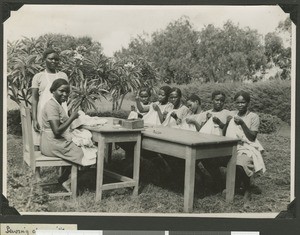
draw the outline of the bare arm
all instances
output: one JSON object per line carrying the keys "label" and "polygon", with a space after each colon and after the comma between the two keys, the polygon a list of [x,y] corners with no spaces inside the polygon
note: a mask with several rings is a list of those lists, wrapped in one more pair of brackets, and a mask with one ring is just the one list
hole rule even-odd
{"label": "bare arm", "polygon": [[36,132],[40,131],[40,126],[37,120],[37,108],[39,100],[39,97],[38,88],[32,88],[32,115],[33,127]]}
{"label": "bare arm", "polygon": [[255,141],[255,140],[257,136],[258,131],[257,133],[257,131],[253,131],[248,128],[244,122],[243,121],[243,125],[242,123],[241,126],[247,138],[251,141]]}
{"label": "bare arm", "polygon": [[76,111],[71,114],[71,115],[67,120],[67,121],[61,124],[59,120],[49,120],[50,126],[56,138],[62,137],[61,136],[67,129],[75,119],[79,116],[78,111]]}
{"label": "bare arm", "polygon": [[153,108],[157,113],[159,117],[160,121],[160,123],[163,123],[164,119],[165,118],[163,113],[161,111],[159,107],[156,103],[151,104],[153,105]]}
{"label": "bare arm", "polygon": [[257,131],[253,131],[249,129],[245,123],[240,117],[236,116],[235,118],[234,116],[234,120],[236,124],[241,126],[247,138],[251,141],[255,141],[258,132]]}
{"label": "bare arm", "polygon": [[136,101],[137,109],[138,109],[140,113],[144,113],[149,111],[149,106],[145,107],[142,106],[141,102],[137,96]]}

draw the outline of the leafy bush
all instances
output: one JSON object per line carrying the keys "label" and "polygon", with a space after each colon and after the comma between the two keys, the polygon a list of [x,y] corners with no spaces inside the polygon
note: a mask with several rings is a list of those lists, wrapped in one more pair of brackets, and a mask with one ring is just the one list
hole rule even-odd
{"label": "leafy bush", "polygon": [[226,95],[226,99],[224,107],[230,110],[235,110],[234,96],[238,91],[243,90],[249,92],[251,96],[250,106],[249,108],[252,112],[270,114],[278,117],[285,122],[290,123],[291,113],[291,85],[290,81],[272,80],[274,81],[270,81],[251,83],[241,83],[237,82],[233,83],[209,83],[203,84],[199,82],[194,82],[190,84],[186,85],[174,85],[182,90],[183,98],[186,98],[193,93],[197,94],[201,98],[203,110],[211,109],[212,105],[211,100],[211,95],[214,90],[219,90],[223,91]]}
{"label": "leafy bush", "polygon": [[22,128],[21,123],[20,110],[16,109],[12,110],[9,110],[7,113],[7,133],[10,134],[21,136],[22,136]]}
{"label": "leafy bush", "polygon": [[259,113],[260,120],[259,133],[260,133],[268,134],[273,133],[278,131],[280,126],[282,121],[276,116],[271,115],[269,114]]}
{"label": "leafy bush", "polygon": [[91,116],[106,117],[113,117],[118,118],[127,119],[128,116],[130,111],[120,110],[116,110],[114,111],[96,112],[91,112],[93,111],[86,113]]}

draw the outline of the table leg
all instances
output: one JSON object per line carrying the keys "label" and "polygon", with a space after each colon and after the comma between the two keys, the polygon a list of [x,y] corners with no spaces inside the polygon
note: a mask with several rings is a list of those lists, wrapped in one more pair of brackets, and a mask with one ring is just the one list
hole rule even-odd
{"label": "table leg", "polygon": [[134,151],[133,168],[133,179],[135,182],[134,190],[133,191],[133,195],[136,196],[138,195],[139,179],[140,165],[140,161],[141,143],[141,135],[139,135],[137,139],[136,143],[134,147]]}
{"label": "table leg", "polygon": [[185,168],[185,174],[184,193],[184,212],[192,212],[193,208],[194,191],[195,177],[196,154],[196,151],[190,147],[186,147],[186,151]]}
{"label": "table leg", "polygon": [[226,184],[226,201],[233,201],[234,195],[235,186],[236,170],[237,151],[237,147],[235,144],[232,149],[232,156],[229,161],[227,165]]}
{"label": "table leg", "polygon": [[108,165],[109,164],[111,163],[112,153],[112,143],[108,143],[106,150],[105,157],[105,161]]}
{"label": "table leg", "polygon": [[104,166],[104,162],[107,144],[105,144],[104,139],[103,137],[100,137],[98,143],[98,151],[97,162],[97,166],[96,185],[96,193],[95,200],[97,201],[101,201],[102,193],[103,177],[104,171],[103,173]]}

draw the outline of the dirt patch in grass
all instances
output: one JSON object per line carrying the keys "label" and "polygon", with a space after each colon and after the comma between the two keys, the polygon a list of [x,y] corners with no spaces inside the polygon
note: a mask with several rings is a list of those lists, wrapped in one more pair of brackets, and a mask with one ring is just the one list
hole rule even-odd
{"label": "dirt patch in grass", "polygon": [[[57,212],[81,212],[148,213],[183,213],[183,179],[181,174],[173,175],[173,179],[169,186],[159,181],[160,177],[146,177],[152,174],[155,175],[162,173],[157,173],[156,169],[144,162],[141,165],[141,185],[139,195],[133,198],[131,189],[123,189],[104,191],[102,201],[95,203],[94,199],[95,195],[95,170],[89,170],[82,174],[79,183],[80,193],[75,201],[67,197],[55,198],[49,198],[43,189],[37,186],[34,178],[29,167],[23,162],[22,155],[22,140],[19,136],[8,135],[8,148],[7,193],[10,205],[14,207],[20,212],[38,212],[42,211]],[[265,174],[256,177],[255,182],[262,190],[262,195],[253,195],[251,202],[245,203],[242,196],[235,195],[233,203],[226,202],[224,195],[220,193],[207,195],[204,197],[195,196],[193,213],[247,213],[254,212],[258,213],[273,212],[279,212],[286,209],[290,201],[290,138],[279,135],[260,135],[258,137],[265,149],[264,158],[267,170]],[[58,172],[56,168],[46,168],[42,170],[42,176],[45,181],[52,180],[56,180]],[[114,156],[112,165],[115,169],[124,170],[122,163],[123,155],[117,152]],[[51,190],[64,190],[58,186]],[[151,179],[155,179],[154,183]]]}

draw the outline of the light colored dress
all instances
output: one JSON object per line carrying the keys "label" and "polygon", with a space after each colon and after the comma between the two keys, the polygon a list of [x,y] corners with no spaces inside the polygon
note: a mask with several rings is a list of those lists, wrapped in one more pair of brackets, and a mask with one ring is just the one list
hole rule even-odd
{"label": "light colored dress", "polygon": [[[202,127],[199,132],[201,133],[218,135],[221,136],[223,135],[223,131],[219,126],[219,125],[213,122],[213,117],[215,117],[219,118],[221,122],[225,124],[227,122],[227,118],[228,116],[232,116],[232,112],[226,109],[224,109],[218,112],[214,112],[212,109],[202,113],[200,119],[201,119],[200,123],[205,123]],[[206,121],[207,113],[209,113],[213,116],[207,120]]]}
{"label": "light colored dress", "polygon": [[[66,74],[62,72],[58,72],[53,74],[49,73],[45,70],[45,71],[39,73],[34,76],[32,82],[32,87],[30,88],[38,88],[39,98],[37,109],[37,120],[41,127],[42,123],[42,110],[48,100],[52,97],[52,93],[50,92],[50,88],[54,80],[61,78],[67,80],[68,82],[68,78]],[[36,133],[33,129],[33,137],[34,145],[40,145],[40,135],[37,131]],[[62,103],[63,107],[67,114],[67,103]]]}
{"label": "light colored dress", "polygon": [[[241,140],[238,144],[237,149],[237,163],[235,164],[242,166],[246,174],[250,177],[256,172],[260,171],[265,172],[266,168],[261,154],[264,150],[262,146],[258,140],[250,141],[246,136],[241,126],[236,124],[233,118],[229,123],[228,128],[227,126],[226,136],[231,137],[238,138]],[[245,116],[241,117],[244,122],[249,129],[253,131],[258,131],[260,122],[258,115],[252,112],[248,112]],[[233,116],[237,115],[236,111]]]}
{"label": "light colored dress", "polygon": [[[150,108],[148,113],[143,116],[144,123],[150,125],[161,125],[161,124],[158,113],[153,108],[153,103],[151,103]],[[168,112],[170,112],[173,108],[173,104],[169,103],[169,102],[163,105],[158,102],[155,102],[155,104],[157,104],[161,111],[161,113]]]}
{"label": "light colored dress", "polygon": [[162,124],[164,126],[172,127],[176,127],[177,125],[176,120],[170,115],[174,112],[175,112],[178,118],[182,120],[183,119],[188,115],[190,114],[190,110],[184,105],[181,105],[178,109],[174,109],[172,110],[167,114],[166,118]]}
{"label": "light colored dress", "polygon": [[[128,118],[126,119],[136,119],[139,117],[139,113],[142,116],[146,115],[148,112],[149,111],[144,112],[140,112],[140,111],[137,106],[136,104],[135,106],[135,110],[137,111],[132,111],[130,112]],[[151,104],[152,103],[150,103],[146,105],[145,106],[142,102],[141,105],[143,108],[147,108],[149,109]]]}
{"label": "light colored dress", "polygon": [[177,125],[176,129],[177,128],[187,130],[193,131],[197,131],[197,130],[194,124],[188,124],[186,121],[187,118],[195,119],[198,123],[201,123],[203,120],[202,112],[198,114],[194,114],[188,115],[182,120],[181,124]]}
{"label": "light colored dress", "polygon": [[[49,120],[60,120],[61,123],[64,123],[68,118],[67,114],[61,105],[52,97],[46,104],[42,112],[42,123],[41,146],[41,152],[45,155],[51,157],[59,157],[66,160],[82,165],[82,162],[84,154],[81,148],[75,145],[71,140],[71,136],[66,133],[60,138],[55,137],[50,125]],[[70,130],[68,129],[65,131],[67,132]]]}

